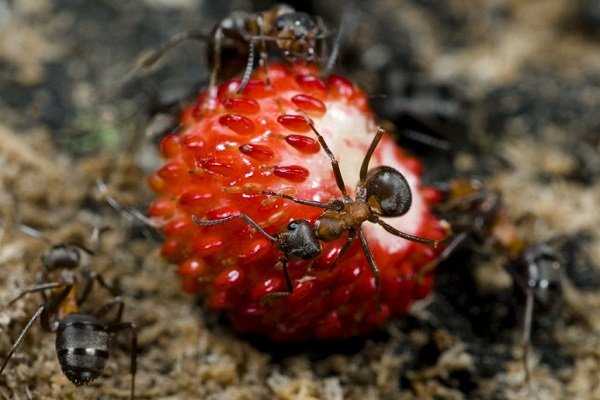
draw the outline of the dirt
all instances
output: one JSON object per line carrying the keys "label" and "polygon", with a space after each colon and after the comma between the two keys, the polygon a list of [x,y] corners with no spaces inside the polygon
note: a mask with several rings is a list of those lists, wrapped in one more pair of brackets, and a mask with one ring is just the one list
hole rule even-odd
{"label": "dirt", "polygon": [[[105,181],[110,194],[125,206],[145,210],[152,197],[143,182],[146,175],[160,163],[155,147],[179,103],[206,84],[207,72],[203,45],[190,42],[177,50],[156,69],[123,85],[122,79],[143,52],[183,29],[207,29],[234,9],[264,9],[270,1],[168,1],[0,0],[0,292],[0,354],[5,354],[39,304],[37,295],[5,307],[21,289],[34,284],[41,269],[39,257],[49,244],[70,241],[87,244],[94,227],[109,227],[92,262],[95,269],[114,282],[126,301],[125,320],[135,321],[139,328],[138,399],[600,399],[600,312],[600,245],[598,235],[600,223],[600,117],[600,0],[452,0],[448,1],[408,0],[297,2],[296,7],[321,16],[335,29],[346,9],[349,23],[337,69],[360,83],[373,97],[373,105],[380,118],[397,125],[398,141],[425,160],[427,182],[439,183],[455,177],[476,177],[502,193],[508,214],[531,243],[548,240],[560,256],[565,278],[564,288],[546,305],[536,303],[532,336],[530,385],[525,384],[521,344],[524,297],[508,271],[508,257],[475,237],[439,266],[435,292],[410,312],[369,337],[333,343],[273,344],[259,338],[238,337],[223,318],[203,310],[200,302],[182,293],[173,266],[166,264],[159,256],[159,237],[130,215],[110,208],[96,182]],[[129,345],[126,334],[119,337],[104,375],[88,387],[75,388],[60,371],[54,349],[54,336],[43,332],[36,322],[0,380],[0,396],[7,399],[105,399],[129,397]],[[100,288],[86,304],[91,312],[107,301]],[[437,140],[436,146],[424,145],[414,130],[422,127]],[[41,231],[43,238],[33,238],[18,229],[21,223]]]}

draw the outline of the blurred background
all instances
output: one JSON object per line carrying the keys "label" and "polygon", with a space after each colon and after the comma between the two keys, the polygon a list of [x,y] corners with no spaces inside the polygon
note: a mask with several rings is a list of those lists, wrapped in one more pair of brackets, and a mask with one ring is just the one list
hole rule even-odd
{"label": "blurred background", "polygon": [[[507,270],[507,257],[485,246],[485,238],[474,238],[439,268],[436,292],[404,319],[393,322],[372,337],[324,347],[318,345],[276,346],[235,336],[217,317],[203,314],[198,304],[180,292],[173,267],[160,260],[156,238],[136,222],[110,209],[94,184],[101,177],[121,204],[144,210],[151,199],[143,178],[160,163],[155,145],[172,124],[179,106],[207,84],[208,76],[204,44],[190,42],[177,48],[152,69],[122,82],[144,52],[157,47],[176,33],[190,29],[208,31],[233,10],[260,11],[276,3],[269,1],[151,0],[0,0],[0,304],[5,304],[21,288],[34,282],[45,243],[12,230],[17,221],[43,231],[53,242],[85,236],[95,222],[111,225],[97,267],[118,282],[128,303],[126,318],[136,320],[140,329],[139,399],[441,399],[600,398],[600,291],[600,211],[600,0],[465,0],[289,1],[296,9],[321,16],[332,30],[346,20],[341,52],[335,71],[353,79],[371,95],[373,108],[381,120],[396,124],[398,142],[424,159],[427,183],[440,183],[454,177],[476,177],[503,194],[507,212],[531,242],[550,240],[561,260],[569,291],[553,294],[549,304],[537,304],[532,328],[532,385],[524,385],[521,348],[523,297]],[[54,355],[52,335],[46,335],[36,326],[6,373],[0,377],[0,395],[7,399],[128,398],[126,343],[118,345],[105,376],[91,387],[76,390],[61,374]],[[4,354],[38,303],[33,298],[9,308],[0,307],[0,354]]]}

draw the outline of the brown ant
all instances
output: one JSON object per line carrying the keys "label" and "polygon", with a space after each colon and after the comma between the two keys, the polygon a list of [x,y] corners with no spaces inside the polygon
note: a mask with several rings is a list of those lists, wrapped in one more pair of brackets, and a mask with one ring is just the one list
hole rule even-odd
{"label": "brown ant", "polygon": [[[36,285],[22,291],[8,303],[9,306],[25,296],[34,293],[41,293],[43,301],[21,332],[0,366],[0,374],[3,372],[12,356],[22,342],[35,321],[39,317],[44,331],[56,334],[56,352],[62,371],[71,382],[78,386],[90,383],[101,375],[110,354],[112,335],[128,329],[131,339],[131,363],[130,367],[131,379],[130,400],[135,399],[135,378],[137,367],[137,340],[136,325],[132,322],[122,322],[124,306],[123,300],[118,295],[92,313],[81,313],[80,306],[87,300],[95,281],[114,296],[114,289],[109,286],[101,275],[89,270],[89,256],[95,255],[93,251],[77,244],[59,244],[50,247],[41,257],[43,267],[42,280]],[[39,232],[32,228],[21,225],[21,230],[30,235],[43,238]],[[116,308],[116,315],[111,320],[105,320],[105,315]],[[84,283],[82,291],[78,294],[80,280]],[[99,235],[99,230],[94,230],[93,238]],[[50,297],[46,296],[47,291],[51,291]],[[56,279],[49,279],[52,274]]]}
{"label": "brown ant", "polygon": [[293,285],[287,269],[287,261],[294,258],[308,260],[318,257],[322,250],[321,241],[326,242],[335,240],[347,233],[347,240],[338,254],[338,259],[348,250],[354,241],[358,237],[378,290],[380,283],[379,270],[361,226],[366,221],[380,225],[388,232],[401,238],[434,246],[438,245],[439,241],[420,237],[403,232],[384,222],[380,217],[400,217],[410,210],[412,199],[411,189],[405,177],[397,170],[388,166],[379,166],[369,170],[370,159],[385,131],[382,127],[378,129],[363,160],[354,199],[349,196],[337,160],[321,135],[316,129],[311,120],[306,119],[330,160],[337,185],[342,195],[342,199],[335,199],[327,203],[316,201],[299,199],[289,195],[266,191],[261,193],[269,196],[282,198],[301,204],[320,208],[326,211],[312,224],[305,220],[295,220],[289,223],[286,230],[273,236],[265,231],[259,224],[246,214],[240,214],[213,220],[203,220],[194,216],[194,222],[201,226],[212,226],[228,222],[237,218],[241,219],[276,245],[283,254],[282,261],[284,274],[289,295],[293,290]]}
{"label": "brown ant", "polygon": [[[209,82],[209,92],[212,97],[222,68],[233,69],[232,74],[238,73],[245,61],[241,83],[238,88],[238,93],[244,90],[250,79],[254,65],[257,46],[259,54],[259,65],[265,68],[268,56],[268,48],[272,47],[281,53],[286,60],[300,59],[313,62],[320,58],[324,59],[327,49],[324,39],[331,35],[321,17],[297,11],[289,5],[278,4],[263,12],[252,13],[237,11],[220,21],[209,34],[193,30],[176,34],[158,49],[145,56],[140,62],[138,68],[146,69],[152,66],[167,52],[187,40],[194,40],[208,42],[207,57],[211,70]],[[337,54],[339,39],[339,34],[334,49],[326,66],[330,70]],[[320,46],[321,57],[316,56]],[[225,60],[229,65],[223,65]]]}

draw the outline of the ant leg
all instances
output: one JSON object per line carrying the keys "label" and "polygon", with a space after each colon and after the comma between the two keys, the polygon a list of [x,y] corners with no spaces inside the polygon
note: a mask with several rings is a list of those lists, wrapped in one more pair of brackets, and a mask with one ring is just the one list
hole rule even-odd
{"label": "ant leg", "polygon": [[78,297],[77,302],[78,305],[82,305],[87,299],[93,287],[95,279],[94,280],[93,273],[88,273],[86,277],[85,278],[85,284],[82,291],[80,296]]}
{"label": "ant leg", "polygon": [[[341,21],[336,34],[331,52],[329,55],[327,62],[323,70],[322,76],[329,76],[333,69],[337,60],[341,46],[342,39],[345,33],[345,29],[348,23],[349,16],[349,12],[345,12],[342,16]],[[323,23],[322,18],[319,17],[318,20],[319,26],[323,27],[322,29],[326,30]]]}
{"label": "ant leg", "polygon": [[[254,68],[255,54],[255,48],[256,46],[254,37],[248,42],[249,50],[247,64],[246,64],[240,85],[237,90],[237,94],[241,94],[244,90],[249,82]],[[262,57],[262,50],[261,52],[261,59]]]}
{"label": "ant leg", "polygon": [[440,245],[440,240],[429,239],[410,234],[400,231],[380,219],[376,219],[376,223],[383,227],[386,231],[394,235],[402,238],[408,240],[425,244],[429,245],[436,248]]}
{"label": "ant leg", "polygon": [[37,318],[44,312],[45,306],[41,305],[33,315],[28,322],[20,334],[8,353],[0,367],[0,373],[1,375],[9,361],[14,353],[20,345],[24,339],[27,333]]}
{"label": "ant leg", "polygon": [[263,39],[263,41],[261,41],[261,49],[259,53],[259,67],[264,70],[266,75],[265,79],[267,86],[271,87],[271,83],[269,75],[267,68],[268,55],[267,50],[266,43]]}
{"label": "ant leg", "polygon": [[293,284],[291,278],[289,274],[288,265],[288,261],[286,257],[282,257],[282,265],[285,281],[286,281],[287,293],[290,294],[293,292]]}
{"label": "ant leg", "polygon": [[100,252],[102,244],[102,235],[107,232],[111,230],[111,227],[107,226],[94,226],[92,232],[90,236],[90,244],[93,249],[89,251],[91,255],[95,255],[96,253]]}
{"label": "ant leg", "polygon": [[208,42],[210,38],[205,34],[197,31],[192,30],[183,32],[174,35],[165,43],[157,49],[141,57],[141,58],[131,70],[119,81],[121,86],[127,83],[132,79],[142,70],[147,70],[155,64],[170,50],[178,46],[185,41],[190,40],[194,40]]}
{"label": "ant leg", "polygon": [[420,132],[414,129],[405,129],[400,133],[409,139],[427,146],[443,151],[448,152],[452,150],[452,144],[447,140],[441,139],[436,137],[431,134]]}
{"label": "ant leg", "polygon": [[115,288],[111,285],[107,283],[102,274],[97,273],[93,273],[92,276],[98,283],[102,287],[107,291],[113,296],[117,295]]}
{"label": "ant leg", "polygon": [[359,180],[359,186],[362,186],[366,178],[371,157],[375,150],[383,135],[385,131],[382,127],[378,127],[377,131],[364,158],[363,159],[362,164],[360,169]]}
{"label": "ant leg", "polygon": [[375,280],[375,284],[378,292],[380,287],[380,274],[379,269],[374,258],[363,230],[359,228],[358,230],[358,234],[361,244],[364,253],[370,268],[373,276]]}
{"label": "ant leg", "polygon": [[197,225],[206,227],[211,226],[219,225],[233,220],[239,218],[256,230],[257,232],[261,234],[274,243],[278,244],[277,238],[271,235],[267,232],[255,221],[247,215],[242,213],[243,214],[239,214],[213,220],[204,220],[199,218],[195,216],[192,217],[193,222]]}
{"label": "ant leg", "polygon": [[[126,207],[121,204],[113,197],[108,193],[109,191],[107,186],[103,179],[97,179],[96,184],[97,189],[102,195],[110,207],[116,211],[120,213],[125,214],[136,220],[140,222],[145,226],[149,227],[156,231],[158,226],[150,219],[144,215],[138,210],[130,207]],[[100,235],[111,229],[108,227],[103,227],[99,228],[98,239],[98,246],[100,246],[99,239],[100,241]]]}
{"label": "ant leg", "polygon": [[22,224],[18,224],[18,230],[19,230],[26,235],[43,241],[47,243],[47,244],[51,244],[51,240],[45,236],[42,232],[34,228],[27,225]]}
{"label": "ant leg", "polygon": [[534,304],[534,295],[532,287],[528,286],[526,290],[526,305],[524,313],[524,322],[522,342],[523,352],[523,363],[525,374],[525,381],[529,386],[531,383],[530,377],[529,358],[529,353],[531,338],[531,333],[532,323]]}
{"label": "ant leg", "polygon": [[219,71],[221,67],[221,54],[222,42],[224,39],[224,35],[223,30],[220,25],[214,32],[213,41],[214,45],[213,54],[213,64],[211,74],[210,73],[208,92],[212,103],[215,100],[217,93],[216,94],[217,79]]}
{"label": "ant leg", "polygon": [[317,130],[310,118],[306,117],[308,123],[312,130],[315,134],[323,149],[331,161],[331,165],[333,170],[337,185],[342,194],[346,199],[348,196],[342,174],[337,160],[331,151],[321,134]]}
{"label": "ant leg", "polygon": [[130,400],[133,400],[135,397],[135,378],[137,371],[137,361],[138,343],[137,328],[134,322],[120,322],[119,323],[115,323],[108,327],[108,331],[113,333],[117,333],[124,330],[129,330],[130,334],[131,345],[130,354],[130,367],[131,381],[130,385],[131,389],[130,394]]}
{"label": "ant leg", "polygon": [[66,284],[63,290],[54,296],[50,298],[48,302],[44,305],[44,309],[41,315],[41,324],[43,329],[48,332],[55,332],[58,326],[56,325],[52,326],[50,319],[51,315],[55,313],[68,296],[70,293],[74,285],[70,283]]}
{"label": "ant leg", "polygon": [[95,281],[96,282],[113,296],[116,296],[116,290],[112,286],[107,283],[102,275],[96,272],[88,272],[85,277],[86,282],[83,290],[81,295],[77,298],[77,304],[80,305],[84,303],[87,299],[92,289]]}
{"label": "ant leg", "polygon": [[8,303],[9,306],[27,295],[32,293],[43,292],[47,290],[54,289],[67,285],[63,282],[48,282],[50,283],[45,283],[26,289],[22,291],[14,298]]}
{"label": "ant leg", "polygon": [[291,278],[289,274],[288,265],[288,261],[285,256],[280,259],[282,263],[282,267],[287,289],[286,291],[272,292],[265,295],[260,300],[262,304],[268,303],[274,299],[286,297],[293,293],[293,284]]}
{"label": "ant leg", "polygon": [[278,197],[292,201],[299,204],[320,208],[337,211],[341,211],[343,207],[343,204],[338,204],[337,202],[327,203],[320,202],[316,201],[299,199],[289,195],[276,193],[271,191],[262,191],[261,193],[265,195],[274,197]]}
{"label": "ant leg", "polygon": [[193,30],[181,32],[174,35],[166,42],[156,50],[153,51],[142,58],[139,63],[138,69],[146,69],[153,66],[158,61],[169,51],[178,46],[182,43],[188,40],[194,40],[206,42],[210,39],[205,33]]}
{"label": "ant leg", "polygon": [[[323,63],[326,58],[330,62],[330,58],[326,55],[329,53],[328,44],[326,40],[321,40],[319,47],[319,54],[317,58],[316,51],[318,50],[315,48],[308,48],[309,56],[308,60],[318,60],[319,65],[322,67],[324,72],[326,72],[326,68],[325,68],[328,63],[324,65]],[[325,32],[326,30],[325,24],[321,16],[317,16],[315,18],[319,32]],[[322,76],[328,76],[324,73],[321,73]],[[315,36],[315,40],[317,39]]]}
{"label": "ant leg", "polygon": [[468,232],[461,232],[461,233],[452,238],[450,242],[438,256],[437,258],[424,265],[418,272],[417,276],[417,280],[422,280],[423,276],[437,267],[440,263],[448,258],[455,250],[468,236]]}
{"label": "ant leg", "polygon": [[[267,53],[267,42],[265,39],[261,39],[260,42],[259,63],[259,67],[265,70],[266,76],[266,82],[268,86],[272,86],[269,77],[267,69],[266,71],[268,54]],[[263,30],[264,25],[264,21],[258,24],[259,28],[259,36],[265,37]]]}
{"label": "ant leg", "polygon": [[99,308],[94,314],[97,317],[101,319],[106,319],[103,317],[107,314],[116,306],[117,310],[113,323],[119,323],[122,319],[124,308],[124,300],[119,296],[108,302]]}
{"label": "ant leg", "polygon": [[[272,86],[271,85],[267,69],[266,71],[268,54],[267,53],[267,41],[272,40],[270,36],[266,35],[263,29],[265,26],[265,22],[263,14],[258,14],[257,26],[258,28],[258,34],[254,37],[250,36],[250,40],[245,39],[251,44],[254,43],[254,40],[258,40],[260,44],[259,57],[259,67],[265,69],[266,77],[266,82],[268,86]],[[247,78],[250,78],[250,72],[247,68],[248,75]],[[243,89],[247,85],[247,81],[241,88]],[[251,66],[253,66],[253,59]],[[254,55],[251,56],[254,58]],[[247,34],[243,36],[247,36]]]}
{"label": "ant leg", "polygon": [[354,229],[350,229],[352,230],[349,230],[347,239],[337,256],[335,262],[334,260],[333,266],[335,266],[340,258],[349,250],[353,243],[356,238],[356,230]]}

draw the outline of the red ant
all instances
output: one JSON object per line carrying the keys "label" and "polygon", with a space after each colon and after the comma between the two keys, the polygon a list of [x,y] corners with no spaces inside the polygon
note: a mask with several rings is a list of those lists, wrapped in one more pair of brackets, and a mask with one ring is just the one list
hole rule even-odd
{"label": "red ant", "polygon": [[399,217],[408,212],[412,203],[412,193],[406,178],[397,170],[388,166],[380,166],[369,170],[369,162],[380,140],[385,132],[383,128],[378,129],[362,162],[354,200],[349,196],[337,160],[329,148],[321,134],[317,131],[311,120],[306,119],[330,160],[337,185],[342,195],[341,199],[335,199],[327,203],[316,201],[299,199],[288,195],[267,191],[261,192],[267,196],[278,197],[300,204],[325,209],[324,213],[312,224],[306,220],[295,220],[289,223],[286,230],[275,235],[268,234],[259,224],[246,214],[240,214],[213,220],[205,220],[195,217],[194,222],[201,226],[212,226],[228,222],[238,217],[276,245],[283,254],[282,261],[284,274],[288,291],[282,294],[290,294],[294,289],[287,267],[288,259],[300,259],[309,260],[318,257],[322,250],[321,241],[328,242],[340,238],[345,232],[349,235],[338,255],[338,259],[347,251],[355,240],[359,240],[378,289],[380,284],[379,268],[376,263],[361,225],[367,221],[381,226],[388,232],[401,238],[437,247],[440,241],[420,237],[400,231],[383,221],[381,217]]}
{"label": "red ant", "polygon": [[[286,60],[302,59],[311,62],[317,61],[318,58],[324,59],[327,52],[325,40],[330,34],[321,17],[297,11],[285,4],[280,4],[262,12],[252,13],[237,11],[220,21],[209,34],[193,30],[182,32],[175,35],[158,49],[149,54],[140,61],[139,68],[145,69],[151,67],[167,52],[187,40],[196,40],[208,43],[207,56],[211,70],[209,82],[209,92],[212,97],[218,81],[218,76],[224,67],[229,67],[234,74],[239,72],[241,60],[246,60],[241,82],[238,88],[238,93],[244,90],[250,79],[254,67],[256,46],[259,52],[259,65],[265,68],[268,56],[268,48],[272,47],[281,53]],[[331,69],[338,51],[340,36],[338,32],[334,48],[326,65],[326,71]],[[223,53],[232,54],[228,57],[223,57]],[[320,46],[321,56],[316,56]],[[222,65],[225,60],[229,65]]]}

